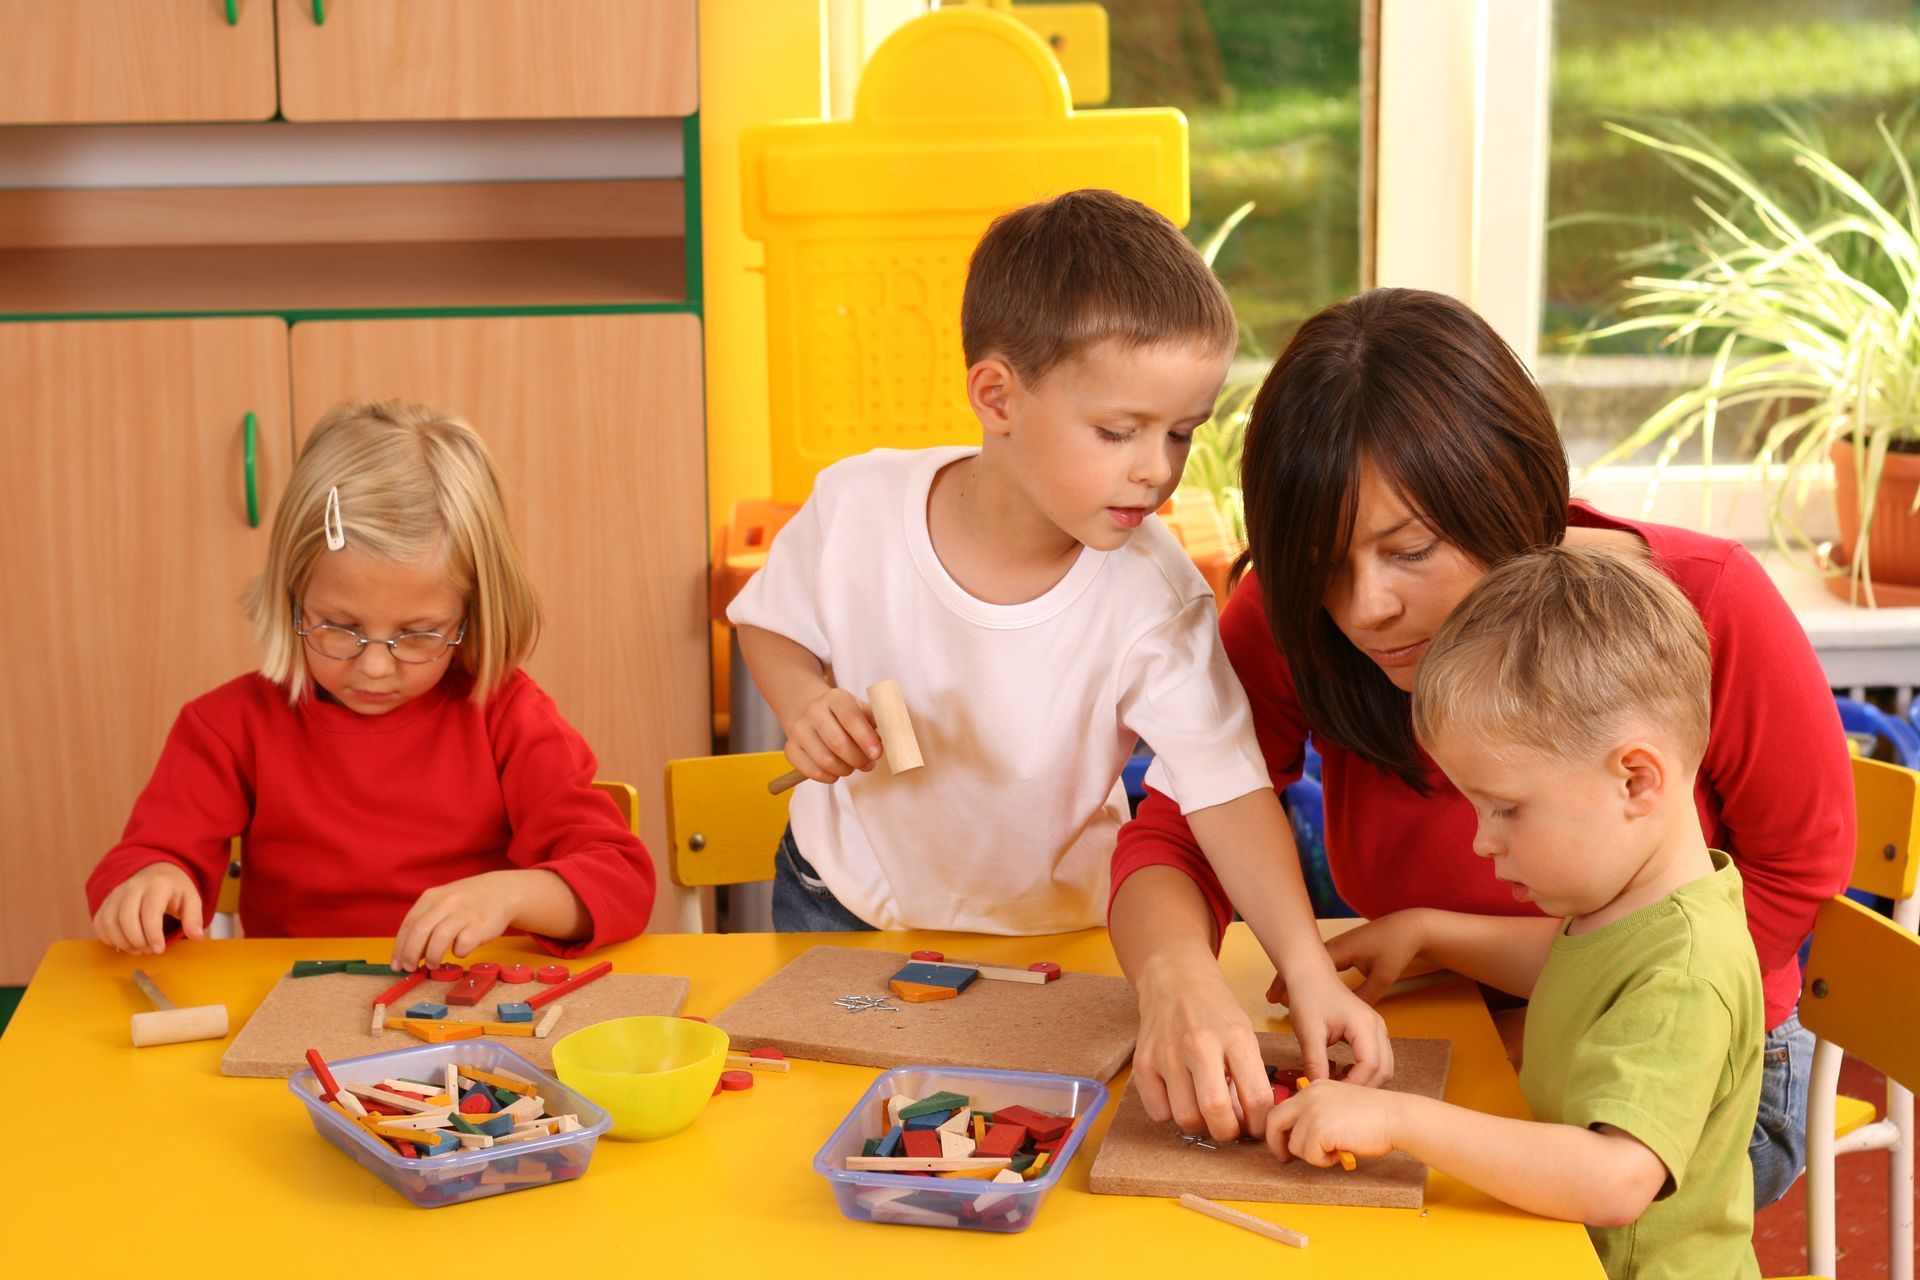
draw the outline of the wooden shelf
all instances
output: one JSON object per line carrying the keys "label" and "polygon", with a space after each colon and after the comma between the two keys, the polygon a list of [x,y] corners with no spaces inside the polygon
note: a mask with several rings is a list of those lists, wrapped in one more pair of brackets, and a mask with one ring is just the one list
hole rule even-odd
{"label": "wooden shelf", "polygon": [[410,310],[478,307],[583,306],[677,303],[685,301],[685,244],[678,238],[596,239],[84,248],[80,249],[0,249],[0,314],[27,315]]}

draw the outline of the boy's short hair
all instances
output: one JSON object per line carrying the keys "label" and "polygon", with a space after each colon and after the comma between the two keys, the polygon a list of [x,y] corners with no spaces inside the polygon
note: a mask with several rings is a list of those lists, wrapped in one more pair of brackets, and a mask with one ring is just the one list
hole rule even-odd
{"label": "boy's short hair", "polygon": [[1236,346],[1237,323],[1226,293],[1208,265],[1168,218],[1142,203],[1108,190],[1085,188],[1014,210],[994,220],[972,253],[963,295],[961,321],[963,352],[969,367],[991,354],[1005,358],[1022,379],[1038,380],[1056,365],[1104,339],[1116,339],[1131,347],[1177,340],[1228,353]]}
{"label": "boy's short hair", "polygon": [[481,439],[463,419],[429,407],[391,400],[341,403],[319,419],[298,457],[270,531],[267,567],[248,592],[246,604],[262,656],[261,674],[285,687],[296,704],[310,687],[294,616],[320,557],[327,554],[328,497],[338,490],[338,526],[347,546],[384,560],[411,562],[435,553],[442,557],[449,588],[466,602],[466,630],[453,659],[473,676],[472,698],[484,702],[532,652],[540,627],[540,609],[510,527],[495,466]]}
{"label": "boy's short hair", "polygon": [[1429,745],[1444,728],[1465,731],[1485,739],[1494,751],[1517,746],[1566,761],[1594,761],[1616,746],[1636,721],[1669,737],[1689,768],[1696,768],[1704,755],[1710,727],[1711,659],[1708,638],[1698,613],[1672,581],[1638,557],[1592,548],[1557,546],[1524,553],[1494,568],[1469,592],[1434,638],[1420,665],[1412,702],[1414,734]]}

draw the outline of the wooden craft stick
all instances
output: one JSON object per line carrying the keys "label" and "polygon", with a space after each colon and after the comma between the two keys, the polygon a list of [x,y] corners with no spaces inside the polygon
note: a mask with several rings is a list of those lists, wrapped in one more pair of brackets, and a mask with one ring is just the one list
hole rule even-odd
{"label": "wooden craft stick", "polygon": [[[1337,1156],[1340,1164],[1343,1169],[1350,1172],[1357,1168],[1357,1162],[1354,1154],[1350,1151],[1342,1149],[1337,1151]],[[1309,1077],[1303,1075],[1296,1078],[1296,1089],[1302,1091],[1306,1090],[1312,1082]]]}
{"label": "wooden craft stick", "polygon": [[376,1005],[393,1005],[404,995],[427,978],[428,972],[425,966],[414,970],[406,975],[380,995],[372,1002]]}
{"label": "wooden craft stick", "polygon": [[350,1083],[339,1084],[340,1089],[354,1094],[363,1099],[371,1099],[397,1108],[412,1115],[441,1110],[440,1106],[383,1090],[376,1087]]}
{"label": "wooden craft stick", "polygon": [[583,971],[564,982],[552,985],[529,997],[525,1002],[531,1008],[539,1008],[551,1002],[561,995],[572,991],[612,972],[612,962],[602,961]]}
{"label": "wooden craft stick", "polygon": [[851,1171],[894,1172],[943,1172],[952,1170],[1002,1168],[1010,1166],[1011,1160],[1006,1157],[927,1158],[909,1157],[872,1157],[850,1156],[845,1158],[845,1168]]}
{"label": "wooden craft stick", "polygon": [[555,1004],[547,1013],[535,1029],[535,1037],[545,1039],[563,1014],[563,1006]]}
{"label": "wooden craft stick", "polygon": [[896,775],[923,767],[924,762],[898,680],[888,679],[868,687],[868,698],[890,773]]}
{"label": "wooden craft stick", "polygon": [[406,1129],[435,1129],[451,1127],[450,1108],[404,1116],[384,1116],[380,1118],[380,1123],[388,1127]]}
{"label": "wooden craft stick", "polygon": [[342,1091],[335,1095],[332,1101],[357,1119],[367,1117],[369,1113],[356,1096],[349,1092]]}
{"label": "wooden craft stick", "polygon": [[755,1058],[747,1055],[729,1054],[726,1060],[726,1067],[733,1068],[782,1072],[790,1072],[791,1064],[783,1059]]}
{"label": "wooden craft stick", "polygon": [[373,1011],[370,1030],[370,1035],[377,1037],[385,1027],[387,1006],[383,1003],[376,1003],[373,1007]]}
{"label": "wooden craft stick", "polygon": [[1249,1230],[1273,1240],[1301,1249],[1308,1247],[1308,1236],[1190,1193],[1183,1193],[1178,1200],[1182,1206],[1223,1222]]}

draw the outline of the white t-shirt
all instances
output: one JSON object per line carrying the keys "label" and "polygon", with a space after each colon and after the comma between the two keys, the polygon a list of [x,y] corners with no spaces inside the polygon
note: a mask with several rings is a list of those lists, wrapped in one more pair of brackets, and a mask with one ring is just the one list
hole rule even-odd
{"label": "white t-shirt", "polygon": [[979,452],[972,446],[912,451],[874,450],[821,471],[810,500],[774,540],[765,565],[727,611],[730,621],[777,633],[806,647],[831,669],[833,683],[863,699],[870,684],[898,680],[926,766],[895,777],[884,764],[831,785],[803,781],[792,794],[790,818],[797,847],[844,906],[875,927],[1029,934],[1075,930],[1104,923],[1115,833],[1129,815],[1120,771],[1142,737],[1155,749],[1154,784],[1189,812],[1231,800],[1269,785],[1247,701],[1220,644],[1214,596],[1187,556],[1157,519],[1150,517],[1114,552],[1084,548],[1068,573],[1040,598],[1014,605],[983,603],[949,577],[930,541],[926,511],[931,484],[940,468]]}

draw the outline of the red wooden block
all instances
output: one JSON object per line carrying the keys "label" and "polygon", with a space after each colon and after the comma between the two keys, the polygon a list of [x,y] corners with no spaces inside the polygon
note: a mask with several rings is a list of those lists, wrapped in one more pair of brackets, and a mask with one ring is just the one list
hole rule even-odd
{"label": "red wooden block", "polygon": [[361,1102],[363,1107],[371,1113],[382,1115],[402,1115],[409,1114],[399,1107],[378,1100],[362,1098]]}
{"label": "red wooden block", "polygon": [[498,981],[497,973],[482,973],[477,966],[469,969],[466,976],[450,990],[445,998],[448,1005],[471,1006],[477,1005]]}
{"label": "red wooden block", "polygon": [[569,970],[565,965],[551,964],[540,967],[536,973],[537,980],[542,984],[551,985],[566,981],[569,976]]}
{"label": "red wooden block", "polygon": [[923,950],[910,953],[910,959],[917,962],[940,963],[944,961],[944,954],[938,951],[930,950]]}
{"label": "red wooden block", "polygon": [[428,974],[433,981],[457,982],[465,975],[464,967],[458,964],[447,964],[432,968]]}
{"label": "red wooden block", "polygon": [[1292,1096],[1292,1090],[1284,1084],[1276,1082],[1272,1085],[1273,1095],[1273,1101],[1276,1105],[1284,1102]]}
{"label": "red wooden block", "polygon": [[1025,1127],[1018,1124],[997,1122],[989,1125],[983,1138],[977,1145],[974,1154],[980,1157],[1013,1157],[1027,1140],[1028,1133]]}
{"label": "red wooden block", "polygon": [[902,1136],[902,1146],[906,1156],[917,1158],[941,1158],[943,1149],[940,1134],[935,1130],[906,1130]]}
{"label": "red wooden block", "polygon": [[995,1124],[1009,1123],[1024,1126],[1036,1142],[1049,1141],[1068,1131],[1072,1127],[1073,1119],[1041,1114],[1023,1106],[1012,1106],[996,1111],[992,1118]]}
{"label": "red wooden block", "polygon": [[429,1098],[431,1094],[414,1090],[390,1087],[385,1090],[395,1095],[418,1101],[424,1101]]}
{"label": "red wooden block", "polygon": [[1044,961],[1028,964],[1028,971],[1044,973],[1047,981],[1051,982],[1059,979],[1062,972],[1061,968],[1057,963]]}
{"label": "red wooden block", "polygon": [[785,1059],[784,1051],[774,1046],[760,1046],[749,1051],[749,1056],[757,1059],[781,1061]]}
{"label": "red wooden block", "polygon": [[339,1092],[339,1087],[322,1056],[316,1048],[310,1048],[305,1052],[305,1057],[322,1089],[320,1096],[322,1101],[331,1102]]}
{"label": "red wooden block", "polygon": [[470,1091],[459,1103],[458,1110],[464,1115],[485,1115],[492,1114],[494,1102],[485,1096],[485,1091],[477,1089]]}
{"label": "red wooden block", "polygon": [[612,972],[611,962],[602,961],[561,983],[549,986],[544,990],[529,996],[525,1003],[534,1008],[538,1008],[560,996]]}
{"label": "red wooden block", "polygon": [[728,1070],[721,1073],[719,1080],[721,1086],[730,1091],[742,1091],[753,1088],[754,1083],[752,1072],[744,1070]]}
{"label": "red wooden block", "polygon": [[504,983],[511,984],[523,984],[533,980],[533,973],[529,966],[522,964],[510,964],[502,967],[499,973],[499,980]]}
{"label": "red wooden block", "polygon": [[414,1143],[399,1141],[395,1144],[401,1156],[409,1159],[418,1158],[418,1154]]}
{"label": "red wooden block", "polygon": [[412,971],[374,998],[372,1004],[384,1004],[390,1007],[397,1005],[399,998],[427,979],[429,971],[425,966]]}

